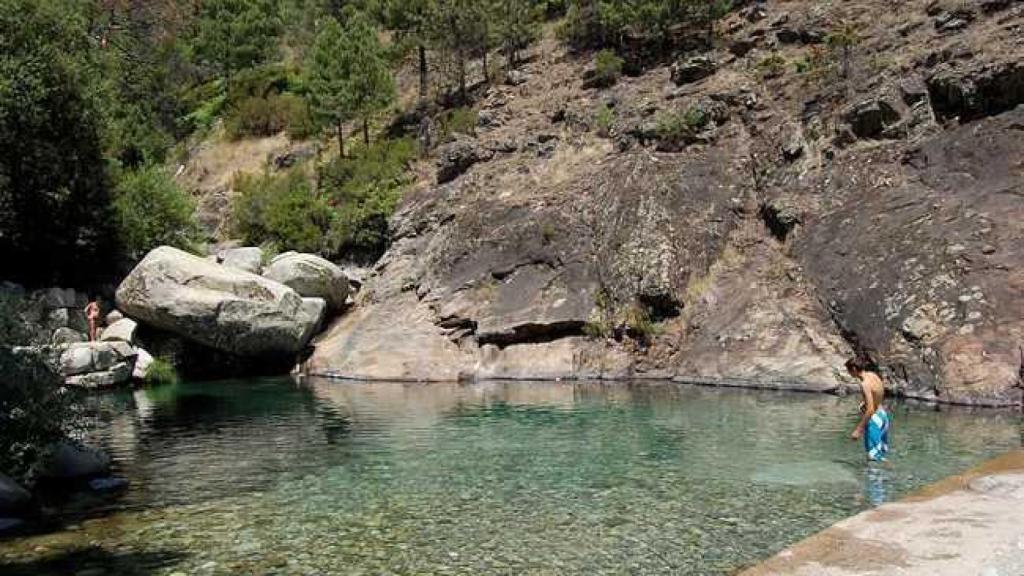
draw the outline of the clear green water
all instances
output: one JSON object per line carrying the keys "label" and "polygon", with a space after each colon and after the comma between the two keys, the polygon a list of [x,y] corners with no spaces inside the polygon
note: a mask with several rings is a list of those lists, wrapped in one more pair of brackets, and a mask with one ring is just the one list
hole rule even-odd
{"label": "clear green water", "polygon": [[885,469],[866,466],[860,445],[846,438],[856,419],[856,398],[709,389],[670,385],[561,383],[498,383],[473,385],[306,382],[275,380],[194,384],[100,397],[106,415],[94,438],[114,453],[118,472],[131,480],[131,489],[115,498],[73,503],[62,513],[85,512],[42,534],[0,542],[0,574],[730,574],[842,518],[1022,445],[1021,416],[894,405],[893,460]]}

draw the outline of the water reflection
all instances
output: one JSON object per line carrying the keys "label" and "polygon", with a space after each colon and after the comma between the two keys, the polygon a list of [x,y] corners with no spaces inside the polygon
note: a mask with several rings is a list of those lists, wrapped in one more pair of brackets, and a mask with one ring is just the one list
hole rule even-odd
{"label": "water reflection", "polygon": [[[671,385],[549,382],[461,384],[358,383],[320,380],[259,380],[243,382],[197,383],[96,398],[103,423],[93,434],[114,453],[118,468],[133,483],[123,498],[106,502],[105,517],[84,524],[82,530],[51,535],[44,548],[57,551],[84,545],[131,552],[176,551],[156,573],[172,571],[222,573],[631,573],[726,574],[860,509],[891,499],[1021,443],[1021,417],[1006,413],[926,410],[894,405],[893,455],[887,468],[868,468],[860,444],[847,439],[856,417],[856,401],[826,396],[710,389]],[[0,544],[0,557],[38,567],[38,538]]]}

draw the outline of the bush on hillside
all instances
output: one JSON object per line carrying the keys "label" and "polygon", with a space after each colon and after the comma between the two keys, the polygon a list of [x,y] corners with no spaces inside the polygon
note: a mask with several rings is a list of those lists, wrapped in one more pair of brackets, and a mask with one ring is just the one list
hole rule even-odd
{"label": "bush on hillside", "polygon": [[471,136],[475,135],[475,131],[478,123],[478,114],[476,110],[471,107],[458,107],[446,110],[438,116],[438,141],[443,142],[454,134],[462,134]]}
{"label": "bush on hillside", "polygon": [[114,204],[121,241],[126,256],[133,261],[139,259],[152,249],[162,245],[168,245],[190,250],[199,236],[199,228],[194,218],[195,208],[191,198],[181,190],[164,168],[157,166],[147,166],[135,171],[129,171],[122,174],[116,187]]}
{"label": "bush on hillside", "polygon": [[605,49],[598,52],[595,59],[595,67],[593,80],[593,84],[598,87],[609,87],[614,85],[621,77],[624,60],[617,55],[613,50]]}
{"label": "bush on hillside", "polygon": [[235,234],[246,243],[252,245],[269,245],[274,249],[327,254],[325,239],[335,217],[326,201],[314,192],[306,175],[300,169],[294,169],[279,175],[249,175],[243,174],[236,178],[234,185],[236,195],[231,204],[231,224]]}
{"label": "bush on hillside", "polygon": [[292,94],[271,94],[266,97],[246,97],[230,107],[225,118],[225,131],[230,138],[257,137],[272,136],[286,129],[292,138],[306,138],[314,131],[314,122],[307,103],[303,98]]}
{"label": "bush on hillside", "polygon": [[692,140],[710,121],[708,114],[699,107],[694,106],[682,111],[675,110],[659,113],[655,120],[655,127],[659,145],[659,149],[670,151],[677,150]]}
{"label": "bush on hillside", "polygon": [[357,149],[352,156],[336,159],[321,170],[320,179],[322,189],[336,211],[330,235],[332,251],[355,259],[374,260],[384,253],[389,243],[388,220],[395,209],[405,187],[410,182],[407,167],[416,157],[417,149],[415,141],[409,138],[374,142],[368,147]]}

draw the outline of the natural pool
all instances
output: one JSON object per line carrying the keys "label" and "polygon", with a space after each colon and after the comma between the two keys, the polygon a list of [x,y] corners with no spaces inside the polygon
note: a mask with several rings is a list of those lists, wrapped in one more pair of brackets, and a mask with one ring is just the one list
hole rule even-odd
{"label": "natural pool", "polygon": [[115,455],[118,472],[132,484],[121,496],[67,503],[62,522],[41,534],[0,541],[0,573],[5,574],[573,574],[729,574],[874,503],[889,500],[1023,443],[1020,415],[895,405],[892,465],[880,469],[866,466],[859,444],[848,439],[858,401],[828,396],[710,389],[665,384],[537,383],[434,384],[269,380],[189,384],[96,397],[103,419],[94,437]]}

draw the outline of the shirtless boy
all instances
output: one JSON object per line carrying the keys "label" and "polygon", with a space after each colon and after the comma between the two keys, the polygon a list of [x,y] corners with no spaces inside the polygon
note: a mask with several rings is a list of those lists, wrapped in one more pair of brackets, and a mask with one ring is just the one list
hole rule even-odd
{"label": "shirtless boy", "polygon": [[890,417],[884,406],[884,387],[881,379],[875,372],[867,370],[858,360],[852,359],[846,362],[846,368],[851,375],[861,380],[861,385],[864,401],[861,405],[862,415],[855,429],[851,434],[851,439],[863,439],[869,461],[885,461],[889,450],[888,439],[888,433],[890,426]]}

